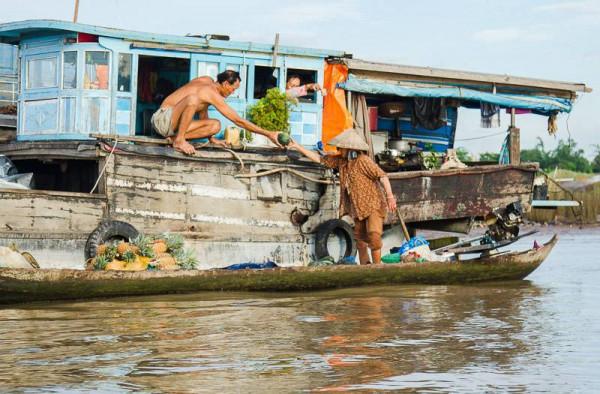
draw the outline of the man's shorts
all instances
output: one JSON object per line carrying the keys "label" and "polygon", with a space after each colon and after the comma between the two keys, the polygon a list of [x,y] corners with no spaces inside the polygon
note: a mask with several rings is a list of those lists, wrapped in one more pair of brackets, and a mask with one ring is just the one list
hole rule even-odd
{"label": "man's shorts", "polygon": [[171,128],[171,121],[173,109],[172,107],[161,107],[153,114],[151,119],[151,123],[155,131],[164,137],[173,137],[176,133]]}

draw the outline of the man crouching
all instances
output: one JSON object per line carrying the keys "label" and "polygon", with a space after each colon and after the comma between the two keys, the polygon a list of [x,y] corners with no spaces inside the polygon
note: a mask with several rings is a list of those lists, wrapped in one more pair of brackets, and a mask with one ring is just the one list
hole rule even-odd
{"label": "man crouching", "polygon": [[381,258],[383,223],[388,211],[394,212],[396,208],[396,201],[392,193],[390,183],[386,174],[366,153],[368,146],[361,136],[354,129],[348,129],[330,141],[329,145],[338,147],[338,153],[322,157],[316,152],[305,149],[302,145],[292,142],[289,147],[297,150],[311,160],[339,170],[341,195],[340,200],[340,216],[349,215],[354,219],[354,234],[361,264],[369,264],[369,258],[368,247],[371,251],[371,257],[374,264],[381,264]]}
{"label": "man crouching", "polygon": [[[238,115],[224,100],[240,87],[241,78],[237,71],[227,70],[217,75],[217,82],[206,76],[195,78],[165,98],[160,107],[153,115],[151,121],[153,128],[170,142],[176,150],[192,156],[195,152],[195,148],[186,140],[193,139],[209,138],[210,143],[225,145],[223,141],[219,140],[214,137],[221,129],[220,120],[208,118],[208,108],[211,104],[224,116],[238,126],[252,132],[266,136],[278,146],[277,138],[278,132],[265,130]],[[199,120],[194,120],[195,113],[199,113]]]}

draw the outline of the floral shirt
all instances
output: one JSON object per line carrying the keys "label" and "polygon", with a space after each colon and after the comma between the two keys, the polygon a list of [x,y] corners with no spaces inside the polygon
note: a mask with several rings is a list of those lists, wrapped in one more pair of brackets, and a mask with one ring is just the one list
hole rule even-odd
{"label": "floral shirt", "polygon": [[359,154],[356,159],[350,160],[340,156],[326,156],[322,157],[322,164],[330,168],[334,168],[339,169],[341,194],[340,203],[340,217],[347,214],[358,220],[363,220],[369,216],[375,211],[387,212],[387,207],[385,193],[379,179],[386,176],[385,172],[365,154]]}

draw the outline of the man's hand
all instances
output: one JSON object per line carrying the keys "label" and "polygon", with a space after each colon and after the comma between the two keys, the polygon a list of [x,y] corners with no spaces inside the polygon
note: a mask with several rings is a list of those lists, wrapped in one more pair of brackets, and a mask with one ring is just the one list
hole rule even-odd
{"label": "man's hand", "polygon": [[279,132],[273,131],[269,132],[267,132],[266,137],[275,144],[278,148],[283,149],[285,148],[278,142],[278,138]]}

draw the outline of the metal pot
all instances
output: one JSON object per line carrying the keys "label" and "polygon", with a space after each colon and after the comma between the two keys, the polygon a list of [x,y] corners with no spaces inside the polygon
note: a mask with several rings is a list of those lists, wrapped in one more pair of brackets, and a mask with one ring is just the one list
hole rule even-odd
{"label": "metal pot", "polygon": [[388,143],[390,150],[396,150],[400,152],[405,152],[410,151],[411,147],[408,141],[400,140],[390,140]]}

